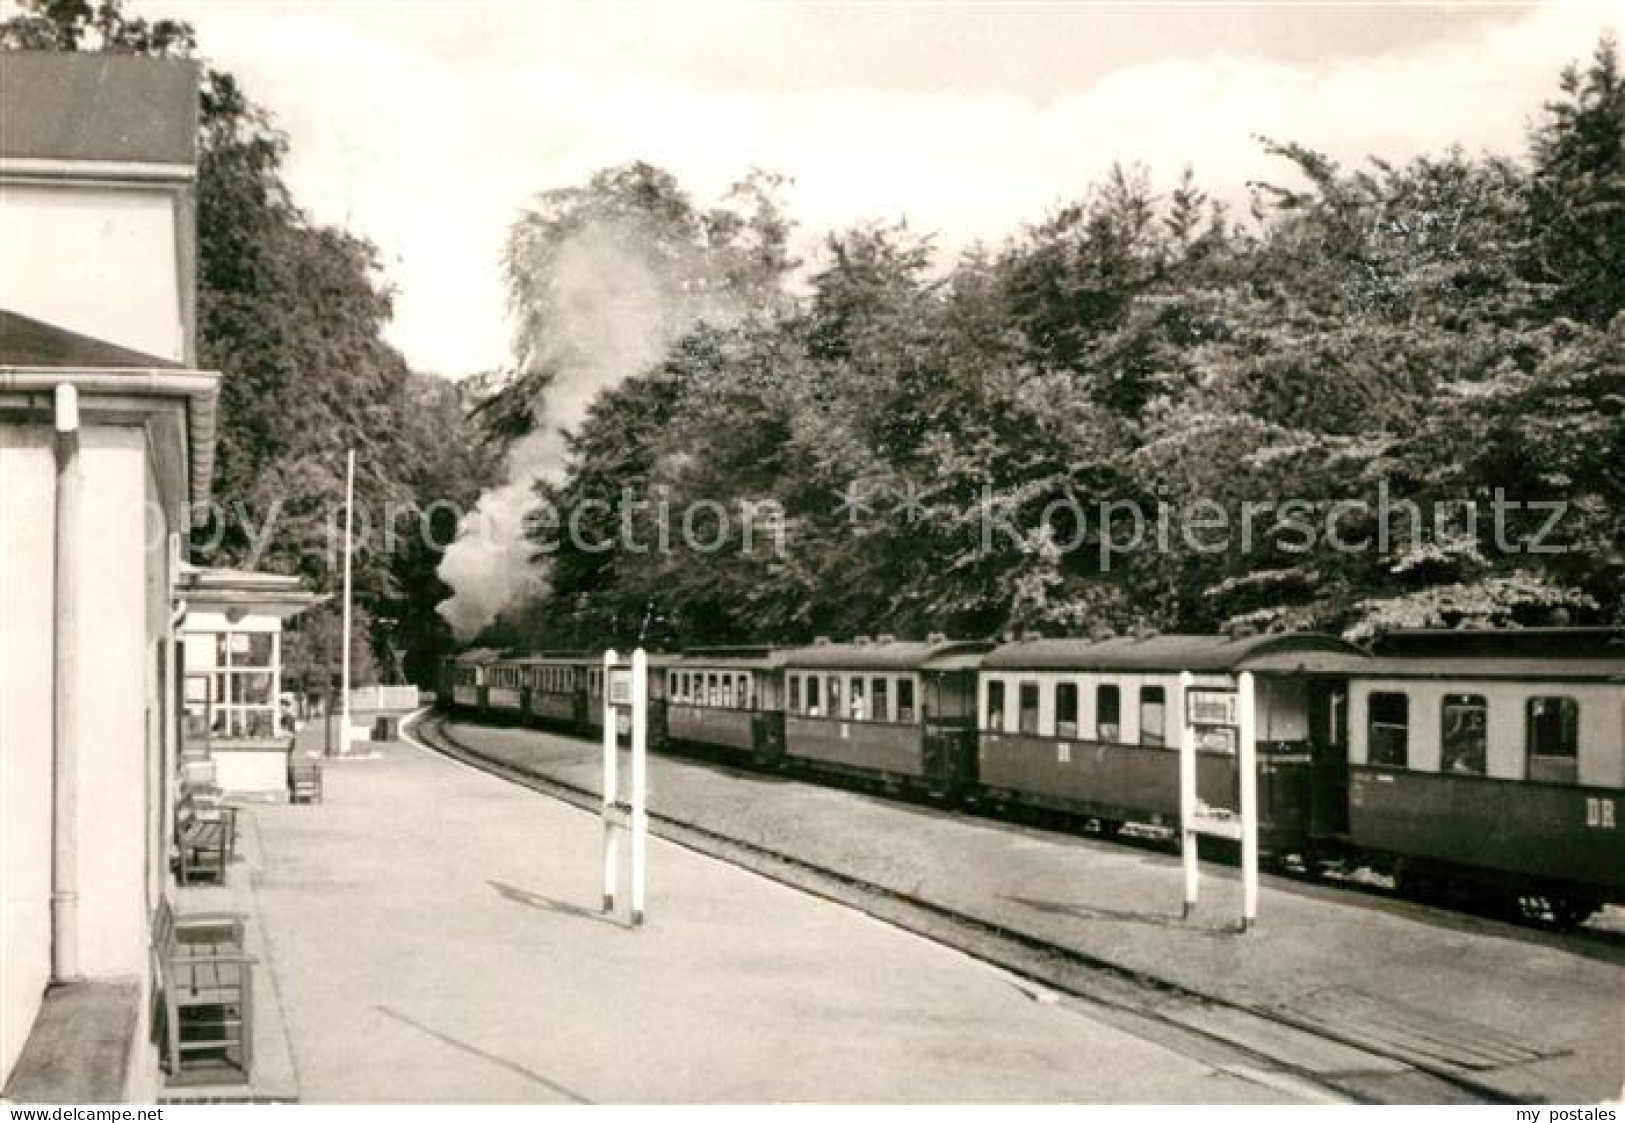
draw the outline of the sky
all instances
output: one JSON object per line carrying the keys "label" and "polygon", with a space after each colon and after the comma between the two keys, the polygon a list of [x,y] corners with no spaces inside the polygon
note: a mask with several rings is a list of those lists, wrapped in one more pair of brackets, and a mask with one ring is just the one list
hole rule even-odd
{"label": "sky", "polygon": [[191,20],[204,58],[237,75],[290,138],[286,181],[316,220],[343,225],[375,242],[398,297],[389,336],[416,368],[453,377],[504,366],[511,352],[499,260],[507,228],[533,193],[581,183],[596,169],[640,158],[666,168],[703,204],[755,167],[793,177],[786,197],[804,257],[816,263],[822,234],[863,221],[905,219],[950,254],[978,239],[996,243],[1081,193],[1116,161],[1142,161],[1162,188],[1188,163],[1209,193],[1244,207],[1247,180],[1281,176],[1256,137],[1302,141],[1350,164],[1374,153],[1396,160],[1451,145],[1514,153],[1565,63],[1587,56],[1604,28],[1625,29],[1625,8],[1616,3],[1403,5],[1250,3],[1032,4],[547,3],[534,0],[132,0],[131,12]]}

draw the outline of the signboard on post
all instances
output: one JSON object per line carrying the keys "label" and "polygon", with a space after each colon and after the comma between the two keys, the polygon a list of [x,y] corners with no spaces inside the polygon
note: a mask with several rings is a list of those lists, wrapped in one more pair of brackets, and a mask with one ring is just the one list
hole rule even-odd
{"label": "signboard on post", "polygon": [[[633,653],[630,665],[622,664],[615,650],[606,651],[604,658],[606,688],[604,692],[602,809],[603,837],[603,912],[613,912],[619,883],[618,836],[623,831],[630,835],[631,863],[631,921],[640,926],[644,917],[647,839],[646,789],[647,785],[647,701],[648,679],[646,653],[640,648]],[[619,763],[619,738],[629,732],[631,741],[631,779],[629,799],[620,798]]]}
{"label": "signboard on post", "polygon": [[[1199,889],[1198,837],[1204,835],[1229,839],[1241,844],[1243,893],[1242,930],[1246,930],[1256,921],[1258,886],[1256,734],[1255,682],[1251,672],[1241,672],[1236,690],[1193,688],[1194,676],[1186,671],[1179,676],[1184,705],[1177,710],[1183,717],[1180,740],[1180,831],[1184,884],[1184,916],[1188,918],[1196,907]],[[1197,781],[1197,750],[1234,756],[1238,775],[1239,808],[1212,808],[1200,798]]]}

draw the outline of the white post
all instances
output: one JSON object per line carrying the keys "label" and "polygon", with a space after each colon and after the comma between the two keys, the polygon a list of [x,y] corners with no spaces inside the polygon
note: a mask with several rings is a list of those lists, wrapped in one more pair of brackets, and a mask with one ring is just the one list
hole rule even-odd
{"label": "white post", "polygon": [[79,733],[81,708],[79,659],[82,474],[80,460],[80,422],[77,389],[66,383],[56,386],[54,399],[56,474],[55,487],[53,609],[53,691],[51,919],[51,980],[62,983],[79,977],[78,901],[79,867]]}
{"label": "white post", "polygon": [[632,924],[639,925],[643,922],[645,897],[647,816],[646,811],[646,759],[647,735],[646,718],[648,687],[646,652],[640,647],[634,651],[632,659],[632,707],[631,850],[631,896]]}
{"label": "white post", "polygon": [[1195,747],[1195,730],[1189,719],[1189,694],[1194,681],[1192,673],[1187,671],[1180,674],[1176,713],[1179,731],[1180,844],[1183,869],[1183,918],[1188,919],[1195,912],[1199,889],[1198,840],[1195,824],[1197,793]]}
{"label": "white post", "polygon": [[604,653],[603,704],[602,717],[603,721],[602,806],[603,846],[603,912],[608,913],[613,911],[618,878],[617,873],[617,845],[614,807],[618,790],[618,739],[615,707],[611,699],[610,682],[613,668],[618,660],[618,654],[613,648]]}
{"label": "white post", "polygon": [[342,730],[340,742],[340,755],[348,755],[351,745],[351,707],[350,703],[351,641],[352,542],[355,454],[352,448],[347,453],[345,527],[343,572],[341,703],[342,707]]}
{"label": "white post", "polygon": [[1258,892],[1258,817],[1256,736],[1255,680],[1252,672],[1242,672],[1238,679],[1239,733],[1238,760],[1240,771],[1239,793],[1242,824],[1241,851],[1243,891],[1242,930],[1246,931],[1256,921]]}

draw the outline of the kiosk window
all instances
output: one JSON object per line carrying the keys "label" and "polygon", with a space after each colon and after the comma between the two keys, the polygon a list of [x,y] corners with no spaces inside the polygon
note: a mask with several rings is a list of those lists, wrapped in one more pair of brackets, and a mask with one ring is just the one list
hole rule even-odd
{"label": "kiosk window", "polygon": [[1484,775],[1486,770],[1487,734],[1487,704],[1483,695],[1451,694],[1444,697],[1441,714],[1441,771],[1448,773]]}
{"label": "kiosk window", "polygon": [[1099,685],[1096,692],[1096,722],[1098,739],[1103,742],[1115,742],[1119,740],[1121,728],[1120,720],[1121,695],[1120,688],[1115,685]]}
{"label": "kiosk window", "polygon": [[1369,764],[1400,768],[1406,767],[1408,762],[1408,719],[1409,697],[1401,693],[1373,693],[1369,699]]}
{"label": "kiosk window", "polygon": [[1056,690],[1056,736],[1060,738],[1076,738],[1078,730],[1078,686],[1074,683],[1060,683]]}

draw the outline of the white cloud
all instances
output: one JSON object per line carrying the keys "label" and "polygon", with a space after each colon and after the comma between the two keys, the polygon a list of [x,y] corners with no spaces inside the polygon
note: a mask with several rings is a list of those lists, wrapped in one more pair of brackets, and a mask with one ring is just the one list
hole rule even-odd
{"label": "white cloud", "polygon": [[1210,192],[1240,203],[1246,179],[1280,173],[1260,153],[1254,134],[1301,140],[1351,163],[1372,152],[1397,159],[1450,144],[1514,152],[1563,64],[1590,51],[1611,10],[1597,5],[1550,6],[1449,19],[1437,9],[1410,15],[1376,8],[1360,22],[1337,10],[1232,12],[1230,25],[1203,20],[1209,13],[1038,8],[852,9],[780,6],[324,5],[151,3],[141,10],[193,19],[204,51],[274,111],[293,142],[287,175],[300,200],[322,220],[343,223],[377,241],[399,295],[392,337],[418,366],[455,375],[500,364],[508,350],[498,261],[506,227],[531,192],[579,182],[595,168],[637,157],[668,167],[697,197],[711,198],[754,165],[790,174],[797,181],[789,201],[808,238],[865,217],[907,217],[949,247],[1010,232],[1099,177],[1114,159],[1143,159],[1164,185],[1187,162]]}

